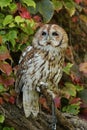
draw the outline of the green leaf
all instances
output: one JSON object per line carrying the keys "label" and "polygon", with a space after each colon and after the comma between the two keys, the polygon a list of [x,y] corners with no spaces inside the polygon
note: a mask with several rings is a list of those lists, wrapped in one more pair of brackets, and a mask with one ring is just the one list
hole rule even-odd
{"label": "green leaf", "polygon": [[15,23],[13,22],[12,21],[9,25],[10,28],[16,27]]}
{"label": "green leaf", "polygon": [[2,8],[7,6],[11,3],[9,2],[12,2],[12,0],[0,0],[0,7]]}
{"label": "green leaf", "polygon": [[11,130],[10,127],[4,127],[3,130]]}
{"label": "green leaf", "polygon": [[9,7],[12,13],[13,12],[17,10],[17,5],[14,3],[13,3],[9,5]]}
{"label": "green leaf", "polygon": [[26,28],[24,23],[21,24],[21,28],[23,31],[24,32],[28,34],[29,35],[33,34],[34,32],[33,27],[34,29],[35,24],[33,20],[25,20],[26,24]]}
{"label": "green leaf", "polygon": [[16,43],[15,39],[17,39],[17,31],[15,30],[10,30],[8,34],[6,34],[6,37],[7,41],[10,41],[13,47],[14,47]]}
{"label": "green leaf", "polygon": [[78,93],[78,95],[86,104],[87,102],[87,89],[84,89]]}
{"label": "green leaf", "polygon": [[70,63],[68,63],[63,69],[64,72],[69,75],[70,73],[71,67],[74,65]]}
{"label": "green leaf", "polygon": [[63,107],[62,111],[65,112],[75,115],[77,115],[80,111],[80,104],[78,102],[77,104],[73,104]]}
{"label": "green leaf", "polygon": [[5,15],[3,13],[0,13],[0,22],[2,25]]}
{"label": "green leaf", "polygon": [[0,123],[3,123],[5,119],[4,115],[0,115]]}
{"label": "green leaf", "polygon": [[60,11],[58,10],[62,9],[63,5],[62,1],[52,0],[52,1],[54,5],[54,9],[57,11]]}
{"label": "green leaf", "polygon": [[80,18],[86,25],[87,21],[87,16],[85,15],[80,15]]}
{"label": "green leaf", "polygon": [[36,3],[32,0],[22,0],[24,4],[25,3],[27,6],[31,6],[35,8],[36,7]]}
{"label": "green leaf", "polygon": [[30,13],[31,14],[35,14],[35,16],[38,12],[38,9],[36,5],[36,8],[35,8],[31,6],[30,7],[29,5],[28,10]]}
{"label": "green leaf", "polygon": [[64,86],[63,91],[66,91],[64,92],[72,96],[76,96],[76,89],[75,85],[71,84],[73,83],[66,82],[65,84],[65,88]]}
{"label": "green leaf", "polygon": [[64,2],[63,3],[66,9],[70,15],[70,16],[74,15],[76,10],[75,7],[75,3],[71,0],[64,0]]}
{"label": "green leaf", "polygon": [[53,3],[49,0],[42,0],[38,2],[37,5],[38,10],[43,17],[44,22],[47,23],[50,21],[54,13],[54,8]]}
{"label": "green leaf", "polygon": [[24,22],[25,20],[25,19],[19,16],[16,16],[15,18],[15,22],[18,24]]}
{"label": "green leaf", "polygon": [[10,127],[10,130],[16,130],[12,127]]}
{"label": "green leaf", "polygon": [[75,85],[77,91],[82,91],[83,90],[83,86],[77,85]]}
{"label": "green leaf", "polygon": [[3,85],[1,83],[0,85],[0,93],[5,91],[5,89]]}
{"label": "green leaf", "polygon": [[13,21],[13,16],[11,15],[7,15],[3,21],[3,26],[5,26]]}
{"label": "green leaf", "polygon": [[3,130],[3,128],[1,124],[0,125],[0,130]]}

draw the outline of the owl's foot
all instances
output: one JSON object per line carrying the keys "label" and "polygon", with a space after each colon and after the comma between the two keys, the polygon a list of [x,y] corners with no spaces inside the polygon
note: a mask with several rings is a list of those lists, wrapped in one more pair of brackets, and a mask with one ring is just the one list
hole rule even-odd
{"label": "owl's foot", "polygon": [[43,82],[39,82],[41,83],[37,86],[36,90],[39,92],[40,92],[45,89],[47,89],[48,83]]}

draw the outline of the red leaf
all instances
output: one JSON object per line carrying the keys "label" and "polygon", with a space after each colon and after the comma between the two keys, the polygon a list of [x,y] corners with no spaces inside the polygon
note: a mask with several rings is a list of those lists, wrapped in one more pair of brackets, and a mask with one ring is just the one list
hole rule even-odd
{"label": "red leaf", "polygon": [[30,19],[31,17],[31,16],[27,9],[24,7],[19,3],[17,3],[18,9],[18,11],[21,17],[23,18]]}
{"label": "red leaf", "polygon": [[76,3],[79,4],[83,1],[81,0],[75,0]]}
{"label": "red leaf", "polygon": [[70,76],[72,80],[73,83],[77,84],[82,85],[81,80],[81,79],[80,75],[77,75],[73,72],[71,72]]}
{"label": "red leaf", "polygon": [[35,22],[41,22],[41,17],[37,15],[36,14],[33,18]]}
{"label": "red leaf", "polygon": [[0,70],[4,73],[5,73],[9,76],[10,75],[12,71],[12,67],[6,62],[1,62],[0,60]]}
{"label": "red leaf", "polygon": [[82,108],[87,108],[87,103],[86,103],[83,101],[80,106]]}
{"label": "red leaf", "polygon": [[0,60],[11,59],[11,57],[8,50],[6,50],[8,49],[4,47],[2,46],[1,45],[0,52]]}
{"label": "red leaf", "polygon": [[44,97],[40,97],[39,101],[40,103],[43,107],[44,108],[49,111],[50,111],[49,107],[47,106],[47,102],[45,98]]}
{"label": "red leaf", "polygon": [[4,104],[3,103],[3,100],[1,96],[0,98],[0,105]]}
{"label": "red leaf", "polygon": [[86,8],[87,4],[87,0],[83,0],[83,2]]}
{"label": "red leaf", "polygon": [[4,100],[7,102],[9,101],[10,95],[9,93],[5,93],[2,95]]}
{"label": "red leaf", "polygon": [[17,94],[14,89],[11,89],[10,92],[11,96],[16,97],[17,95]]}
{"label": "red leaf", "polygon": [[77,16],[73,16],[72,18],[72,22],[76,23],[78,21],[78,17]]}
{"label": "red leaf", "polygon": [[82,110],[80,115],[79,116],[84,119],[87,120],[87,108]]}
{"label": "red leaf", "polygon": [[85,63],[81,63],[79,67],[79,70],[85,74],[87,74],[87,62],[83,62]]}
{"label": "red leaf", "polygon": [[13,77],[5,77],[7,78],[0,76],[0,83],[4,85],[6,87],[13,85],[15,81]]}
{"label": "red leaf", "polygon": [[62,107],[61,106],[61,98],[60,97],[56,97],[54,98],[55,106],[58,108]]}
{"label": "red leaf", "polygon": [[82,101],[81,100],[80,98],[73,98],[70,102],[70,104],[75,104]]}
{"label": "red leaf", "polygon": [[12,95],[9,99],[9,101],[12,105],[13,104],[15,103],[15,99]]}

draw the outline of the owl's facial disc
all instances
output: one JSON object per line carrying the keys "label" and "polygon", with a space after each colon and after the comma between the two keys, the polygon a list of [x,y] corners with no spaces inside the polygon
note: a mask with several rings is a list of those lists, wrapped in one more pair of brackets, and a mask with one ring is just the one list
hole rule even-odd
{"label": "owl's facial disc", "polygon": [[57,48],[58,47],[67,48],[68,38],[66,32],[59,26],[55,24],[50,25],[52,24],[46,24],[44,25],[39,29],[35,35],[34,39],[33,40],[33,46],[37,48],[45,49],[45,48],[49,49],[47,48],[54,48],[52,47]]}
{"label": "owl's facial disc", "polygon": [[63,38],[61,33],[59,29],[58,29],[53,26],[46,26],[46,28],[44,28],[41,32],[41,36],[40,36],[38,44],[42,46],[48,46],[51,47],[49,46],[55,47],[60,46],[62,42],[62,40]]}

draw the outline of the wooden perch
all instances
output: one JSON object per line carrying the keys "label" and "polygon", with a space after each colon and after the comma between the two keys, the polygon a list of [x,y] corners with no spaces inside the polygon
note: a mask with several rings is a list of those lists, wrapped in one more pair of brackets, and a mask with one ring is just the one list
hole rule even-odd
{"label": "wooden perch", "polygon": [[[53,129],[49,126],[52,124],[52,115],[49,114],[45,112],[41,111],[39,112],[41,113],[39,113],[37,118],[33,118],[33,117],[26,118],[23,111],[23,108],[19,109],[16,105],[13,105],[5,103],[3,106],[0,106],[0,113],[4,114],[6,118],[5,123],[6,125],[11,126],[15,128],[15,130],[51,130]],[[67,114],[61,113],[56,107],[56,111],[57,125],[57,129],[55,130],[87,130],[87,122],[84,120],[83,120],[76,116],[74,116]],[[46,93],[48,92],[42,90],[43,92],[43,96],[44,94],[46,98],[49,103],[50,108],[51,106],[52,100],[50,96]]]}

